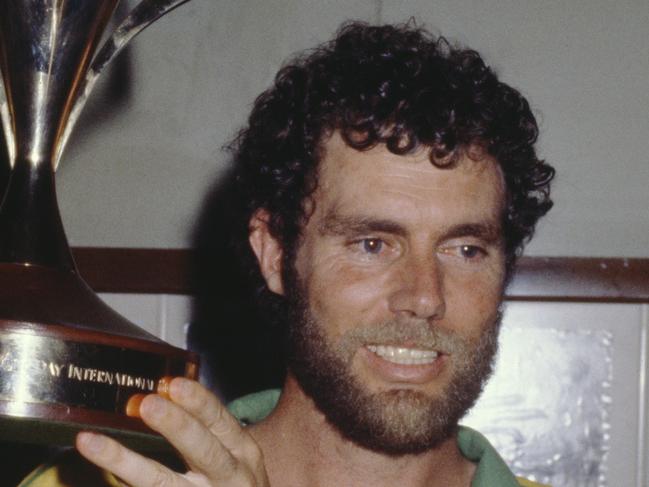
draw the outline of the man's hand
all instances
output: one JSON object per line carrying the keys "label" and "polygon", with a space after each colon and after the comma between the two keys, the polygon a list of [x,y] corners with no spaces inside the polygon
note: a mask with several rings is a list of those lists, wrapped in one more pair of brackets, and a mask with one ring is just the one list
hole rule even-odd
{"label": "man's hand", "polygon": [[253,439],[215,397],[198,383],[187,379],[175,378],[169,385],[169,400],[155,394],[147,396],[141,403],[140,414],[146,424],[164,436],[178,450],[190,470],[184,474],[179,474],[158,463],[128,449],[108,437],[94,433],[84,432],[78,435],[76,445],[80,453],[90,461],[114,474],[133,487],[238,486],[269,486],[260,448]]}

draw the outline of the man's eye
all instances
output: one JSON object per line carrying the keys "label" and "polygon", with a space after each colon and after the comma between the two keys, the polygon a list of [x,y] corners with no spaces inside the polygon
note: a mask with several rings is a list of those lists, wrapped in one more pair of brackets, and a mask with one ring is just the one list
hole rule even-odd
{"label": "man's eye", "polygon": [[468,259],[472,259],[480,257],[485,255],[485,250],[480,247],[473,245],[461,245],[458,250],[462,257]]}
{"label": "man's eye", "polygon": [[379,254],[383,250],[384,244],[382,240],[375,238],[368,238],[364,239],[360,242],[364,252],[371,254]]}

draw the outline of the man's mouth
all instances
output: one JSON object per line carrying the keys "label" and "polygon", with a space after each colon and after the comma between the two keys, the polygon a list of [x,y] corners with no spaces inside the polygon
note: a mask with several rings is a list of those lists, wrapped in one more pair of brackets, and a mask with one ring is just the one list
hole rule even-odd
{"label": "man's mouth", "polygon": [[390,362],[401,365],[425,365],[433,363],[439,355],[438,351],[401,347],[385,345],[367,345],[366,348],[383,359]]}

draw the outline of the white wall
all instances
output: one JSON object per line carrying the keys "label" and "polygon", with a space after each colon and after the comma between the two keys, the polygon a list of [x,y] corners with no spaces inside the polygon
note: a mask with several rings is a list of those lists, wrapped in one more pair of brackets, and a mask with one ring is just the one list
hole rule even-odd
{"label": "white wall", "polygon": [[357,18],[373,21],[398,21],[413,16],[433,29],[481,51],[507,82],[520,87],[531,101],[539,117],[542,132],[540,151],[559,171],[555,189],[556,208],[543,224],[529,250],[534,255],[614,256],[649,257],[649,159],[644,145],[649,135],[649,55],[649,3],[645,0],[361,0],[350,1],[280,0],[193,0],[149,28],[131,46],[130,98],[119,104],[110,99],[101,85],[72,139],[58,174],[59,199],[68,235],[73,245],[160,247],[188,247],[193,222],[206,190],[223,168],[225,157],[220,148],[243,121],[255,96],[268,84],[284,57],[328,38],[342,19]]}
{"label": "white wall", "polygon": [[57,184],[62,215],[72,245],[144,247],[188,247],[193,222],[208,187],[218,175],[226,159],[220,149],[244,121],[255,97],[268,86],[282,61],[293,52],[326,40],[347,16],[372,20],[376,19],[376,5],[373,1],[319,0],[292,2],[276,0],[192,0],[153,25],[134,41],[130,54],[133,62],[130,100],[117,106],[102,98],[104,86],[98,86],[97,95],[72,139],[59,171]]}
{"label": "white wall", "polygon": [[384,0],[383,19],[387,21],[401,20],[413,15],[438,28],[447,36],[467,43],[482,52],[508,83],[519,87],[530,100],[538,115],[541,128],[541,155],[557,166],[556,206],[551,215],[541,224],[538,239],[531,244],[529,252],[538,255],[649,256],[649,156],[645,143],[649,135],[649,91],[646,86],[649,75],[649,2],[641,0],[511,0],[469,1],[437,0]]}

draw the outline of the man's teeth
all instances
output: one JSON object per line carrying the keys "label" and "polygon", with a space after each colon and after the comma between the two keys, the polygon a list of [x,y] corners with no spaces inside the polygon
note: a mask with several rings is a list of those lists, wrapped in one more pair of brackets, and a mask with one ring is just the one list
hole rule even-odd
{"label": "man's teeth", "polygon": [[385,360],[398,364],[409,365],[420,365],[432,363],[438,356],[438,352],[434,351],[400,347],[377,345],[368,345],[367,348],[372,352],[378,355]]}

